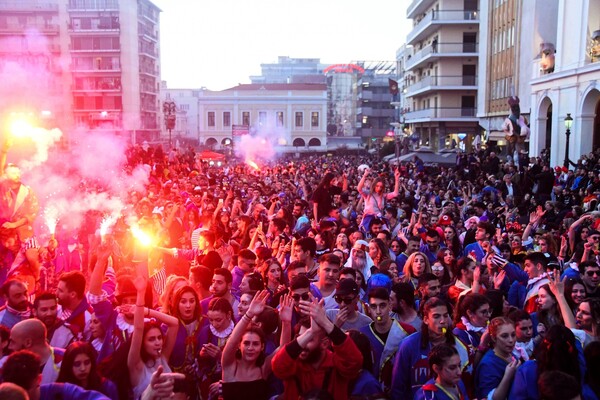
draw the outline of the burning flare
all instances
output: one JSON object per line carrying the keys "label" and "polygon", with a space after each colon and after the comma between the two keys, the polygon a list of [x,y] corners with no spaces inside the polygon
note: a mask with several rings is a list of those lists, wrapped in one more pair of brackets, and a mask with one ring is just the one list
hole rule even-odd
{"label": "burning flare", "polygon": [[117,218],[114,216],[108,216],[103,219],[100,225],[100,233],[101,237],[103,237],[107,234],[110,227],[115,223]]}
{"label": "burning flare", "polygon": [[250,165],[249,166],[257,171],[260,171],[260,168],[257,163],[253,161],[248,159],[247,161],[246,159],[246,164]]}
{"label": "burning flare", "polygon": [[54,236],[58,220],[58,211],[53,207],[47,207],[44,212],[44,217],[45,223],[51,235]]}
{"label": "burning flare", "polygon": [[153,243],[153,238],[145,232],[140,229],[140,228],[136,226],[132,226],[131,231],[133,235],[139,242],[141,244],[146,247],[151,246]]}

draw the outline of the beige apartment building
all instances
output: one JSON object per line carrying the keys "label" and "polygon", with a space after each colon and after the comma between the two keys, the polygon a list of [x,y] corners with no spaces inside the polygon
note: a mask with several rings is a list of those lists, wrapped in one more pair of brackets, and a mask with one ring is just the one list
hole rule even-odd
{"label": "beige apartment building", "polygon": [[233,141],[234,147],[240,140],[240,135],[249,134],[257,136],[269,141],[277,150],[289,152],[325,151],[327,147],[327,86],[323,84],[268,84],[244,84],[221,91],[200,90],[198,94],[199,136],[200,143],[214,149],[227,149]]}
{"label": "beige apartment building", "polygon": [[41,76],[32,76],[32,81],[42,76],[49,81],[41,91],[14,96],[23,98],[23,106],[51,112],[56,118],[57,123],[66,133],[73,127],[82,127],[88,129],[116,131],[125,135],[136,133],[138,138],[153,140],[159,138],[158,112],[160,83],[159,40],[159,9],[149,0],[129,1],[107,0],[7,0],[0,2],[0,60],[2,67],[19,66],[27,73],[33,71]]}
{"label": "beige apartment building", "polygon": [[468,149],[480,131],[477,115],[477,106],[479,23],[479,0],[414,0],[407,9],[407,17],[413,20],[413,28],[406,38],[407,48],[405,54],[404,96],[406,106],[404,112],[405,123],[409,126],[407,134],[414,138],[417,147],[426,146],[435,151],[460,148]]}

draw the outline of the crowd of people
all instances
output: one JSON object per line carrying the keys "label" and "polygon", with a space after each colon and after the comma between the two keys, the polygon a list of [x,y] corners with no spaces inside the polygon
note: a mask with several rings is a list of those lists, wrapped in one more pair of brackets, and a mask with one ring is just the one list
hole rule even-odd
{"label": "crowd of people", "polygon": [[34,189],[21,182],[19,167],[6,163],[9,146],[0,148],[0,281],[4,304],[0,310],[0,398],[5,399],[336,399],[581,399],[600,399],[600,211],[600,150],[584,156],[571,168],[550,166],[548,153],[515,162],[501,157],[492,149],[478,149],[458,156],[456,166],[427,166],[416,156],[412,162],[394,166],[370,155],[330,155],[260,161],[258,169],[241,160],[218,163],[205,161],[192,149],[163,151],[162,147],[132,146],[127,155],[129,167],[146,164],[151,175],[145,192],[129,192],[123,214],[107,227],[104,210],[89,210],[79,229],[59,227],[48,239],[35,229],[39,208]]}

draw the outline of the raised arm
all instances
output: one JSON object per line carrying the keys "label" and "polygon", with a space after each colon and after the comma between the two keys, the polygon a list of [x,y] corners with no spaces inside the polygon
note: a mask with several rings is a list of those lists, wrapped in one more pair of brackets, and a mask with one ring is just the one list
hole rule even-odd
{"label": "raised arm", "polygon": [[239,346],[245,331],[254,316],[262,313],[270,293],[266,289],[257,293],[254,297],[246,313],[235,326],[235,327],[231,335],[227,341],[222,353],[222,359],[223,375],[224,379],[228,380],[227,378],[233,379],[235,374],[235,363],[236,359],[235,354]]}
{"label": "raised arm", "polygon": [[104,279],[105,271],[108,265],[109,259],[112,253],[112,246],[106,242],[105,244],[101,244],[98,248],[98,255],[96,263],[90,277],[89,293],[98,296],[102,295],[102,284]]}
{"label": "raised arm", "polygon": [[370,171],[370,169],[368,168],[366,168],[362,177],[357,186],[357,190],[361,195],[362,197],[362,190],[363,188]]}
{"label": "raised arm", "polygon": [[552,292],[556,298],[566,327],[570,329],[577,329],[576,320],[566,300],[564,293],[564,281],[561,282],[560,273],[555,272],[553,276],[549,276],[549,287]]}
{"label": "raised arm", "polygon": [[137,386],[142,376],[143,362],[141,358],[141,349],[143,340],[144,318],[145,307],[144,306],[147,281],[141,276],[137,276],[134,281],[137,293],[136,304],[134,314],[134,330],[132,335],[130,348],[127,361],[127,365],[130,372],[130,380],[133,387]]}

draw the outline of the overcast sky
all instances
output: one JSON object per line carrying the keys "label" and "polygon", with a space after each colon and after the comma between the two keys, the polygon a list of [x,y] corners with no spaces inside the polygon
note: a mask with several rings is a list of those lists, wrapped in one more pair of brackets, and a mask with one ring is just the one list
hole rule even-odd
{"label": "overcast sky", "polygon": [[161,78],[167,81],[168,88],[193,88],[206,87],[212,90],[221,90],[242,83],[249,83],[249,75],[260,75],[260,64],[276,62],[279,55],[297,58],[320,58],[322,63],[347,63],[354,60],[375,60],[390,61],[395,59],[395,52],[403,44],[412,24],[406,18],[406,10],[411,0],[374,0],[370,1],[342,0],[151,0],[162,10],[160,30],[161,38]]}

